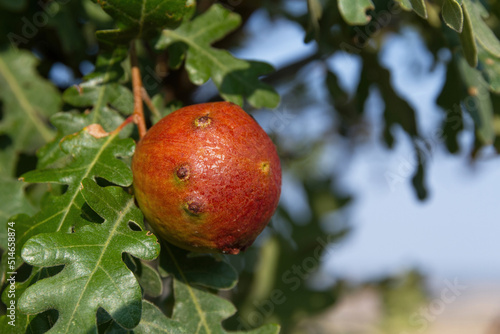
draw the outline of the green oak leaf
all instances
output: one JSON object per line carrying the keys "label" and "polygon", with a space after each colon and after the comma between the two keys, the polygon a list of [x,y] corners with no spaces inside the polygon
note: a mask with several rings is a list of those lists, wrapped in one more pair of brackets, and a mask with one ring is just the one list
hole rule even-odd
{"label": "green oak leaf", "polygon": [[463,100],[463,105],[474,121],[476,131],[476,135],[481,143],[484,145],[489,145],[493,143],[495,136],[493,117],[494,112],[489,90],[489,85],[478,70],[469,66],[463,58],[460,58],[458,65],[463,81],[467,88],[468,96]]}
{"label": "green oak leaf", "polygon": [[[232,266],[223,260],[218,260],[210,255],[204,255],[190,256],[191,253],[169,244],[163,248],[163,251],[160,256],[160,273],[164,276],[171,275],[179,279],[184,279],[190,284],[202,286],[209,288],[220,289],[231,289],[236,285],[238,278],[238,274]],[[175,258],[177,261],[171,261],[170,258]]]}
{"label": "green oak leaf", "polygon": [[164,313],[153,304],[143,299],[142,304],[142,317],[140,323],[131,331],[126,330],[121,327],[115,322],[110,323],[109,327],[106,328],[105,333],[122,334],[126,334],[130,333],[137,334],[163,333],[168,334],[189,334],[184,330],[184,326],[179,322],[166,317]]}
{"label": "green oak leaf", "polygon": [[163,30],[162,34],[156,45],[156,49],[163,49],[168,47],[171,58],[171,66],[175,68],[179,67],[185,57],[185,65],[191,81],[197,85],[201,85],[211,79],[217,87],[222,97],[226,100],[242,105],[244,96],[254,107],[264,107],[275,108],[279,102],[279,96],[272,87],[259,81],[259,77],[274,71],[271,65],[261,62],[240,60],[234,57],[227,51],[213,48],[209,45],[223,37],[240,25],[241,19],[238,14],[232,12],[217,4],[211,6],[205,13],[197,17],[192,21],[184,22],[177,30]]}
{"label": "green oak leaf", "polygon": [[[0,177],[0,189],[3,189],[0,193],[0,222],[3,227],[3,223],[8,221],[11,216],[22,213],[30,215],[35,213],[36,209],[32,203],[28,199],[25,195],[24,190],[27,185],[15,179]],[[7,230],[2,228],[0,235],[4,234]]]}
{"label": "green oak leaf", "polygon": [[469,17],[473,33],[475,38],[480,45],[490,53],[496,57],[500,57],[500,42],[493,32],[483,20],[482,14],[487,12],[483,6],[479,1],[473,0],[463,0],[463,8]]}
{"label": "green oak leaf", "polygon": [[211,293],[192,286],[180,280],[174,279],[174,296],[176,301],[173,312],[172,318],[182,323],[186,329],[188,333],[211,334],[227,334],[231,333],[235,334],[239,333],[252,334],[279,334],[279,326],[272,324],[262,326],[254,330],[243,332],[226,332],[221,325],[221,321],[233,315],[236,311],[235,307],[228,301]]}
{"label": "green oak leaf", "polygon": [[[26,184],[24,184],[18,180],[2,177],[0,175],[0,189],[3,189],[0,193],[0,249],[7,250],[8,242],[8,232],[17,231],[17,226],[15,226],[16,214],[34,214],[36,210],[35,206],[31,203],[25,193]],[[4,252],[0,266],[1,267],[0,272],[14,271],[14,269],[10,270],[7,265],[8,257],[7,252]],[[21,263],[18,251],[17,253],[18,257],[16,262]],[[3,275],[0,275],[0,282],[3,282]]]}
{"label": "green oak leaf", "polygon": [[[21,248],[29,238],[40,233],[60,232],[70,232],[73,226],[87,224],[91,217],[86,216],[86,211],[82,212],[85,202],[79,188],[83,179],[100,177],[112,183],[122,186],[129,186],[132,182],[132,174],[130,168],[118,157],[130,157],[134,150],[134,143],[132,139],[119,139],[117,133],[113,133],[106,137],[96,138],[89,133],[87,127],[76,134],[66,136],[60,143],[62,150],[72,159],[65,167],[40,169],[31,171],[23,175],[22,179],[27,182],[40,183],[53,183],[64,184],[68,186],[64,194],[57,196],[51,195],[44,198],[41,211],[29,219],[23,218],[23,224],[19,225],[16,231],[16,254],[20,254]],[[18,261],[18,267],[22,262]]]}
{"label": "green oak leaf", "polygon": [[46,123],[47,118],[59,110],[61,102],[60,94],[52,84],[39,76],[36,70],[38,62],[36,58],[30,51],[10,49],[0,50],[0,98],[3,102],[4,116],[0,123],[0,134],[9,136],[13,144],[14,149],[19,152],[32,152],[42,144],[51,140],[55,133]]}
{"label": "green oak leaf", "polygon": [[134,330],[134,334],[149,333],[155,333],[178,334],[182,334],[187,333],[183,328],[181,323],[172,320],[168,318],[153,304],[147,301],[143,300],[143,316],[138,326]]}
{"label": "green oak leaf", "polygon": [[366,15],[367,10],[372,10],[375,8],[373,2],[370,0],[338,0],[338,6],[339,10],[342,16],[347,23],[351,25],[364,25],[368,23],[371,19],[370,15]]}
{"label": "green oak leaf", "polygon": [[192,1],[180,0],[144,0],[132,1],[110,0],[91,0],[100,5],[104,11],[116,20],[117,28],[112,30],[101,30],[97,32],[97,37],[101,40],[113,44],[118,44],[127,43],[136,38],[149,38],[164,28],[175,28],[180,24],[185,14],[189,13],[193,5]]}
{"label": "green oak leaf", "polygon": [[[1,263],[2,268],[1,271],[3,273],[16,271],[23,263],[21,256],[21,250],[22,244],[18,239],[29,230],[33,224],[31,217],[25,214],[19,214],[14,216],[10,217],[8,221],[4,222],[1,226],[4,231],[8,231],[8,227],[12,227],[7,223],[11,223],[16,232],[16,236],[14,258],[15,263],[13,265],[14,267],[12,268],[8,261],[9,254],[7,252],[3,253]],[[6,249],[7,243],[7,234],[4,232],[2,235],[2,248]],[[2,277],[2,283],[5,278],[6,277]],[[26,239],[21,242],[25,243]]]}
{"label": "green oak leaf", "polygon": [[[96,320],[96,312],[101,307],[123,328],[132,329],[140,323],[142,309],[142,296],[140,286],[133,274],[122,260],[122,254],[127,253],[135,257],[151,261],[158,256],[160,247],[155,236],[150,232],[144,230],[142,212],[134,205],[134,198],[119,187],[100,188],[93,180],[87,178],[82,181],[81,193],[90,207],[105,221],[101,224],[91,224],[83,226],[74,233],[44,233],[31,238],[22,248],[22,258],[32,266],[45,267],[64,265],[64,269],[56,275],[39,281],[28,288],[20,298],[18,306],[21,312],[33,315],[49,309],[56,309],[59,313],[57,321],[48,333],[97,333]],[[131,229],[130,222],[139,227],[139,232]]]}
{"label": "green oak leaf", "polygon": [[[0,318],[0,333],[17,333],[21,334],[30,333],[44,333],[50,328],[50,324],[57,319],[57,312],[51,310],[35,315],[27,315],[16,310],[15,327],[7,323],[12,320],[12,319],[4,315]],[[42,268],[34,267],[29,278],[23,282],[15,282],[15,298],[11,299],[9,296],[9,290],[6,288],[2,294],[2,302],[6,305],[10,305],[13,299],[17,305],[20,297],[28,287],[40,280],[54,275],[61,271],[61,267]],[[20,279],[17,276],[16,279]]]}
{"label": "green oak leaf", "polygon": [[307,5],[308,3],[308,10],[310,18],[310,25],[308,29],[308,32],[312,32],[316,37],[319,37],[320,29],[319,21],[321,18],[323,14],[323,8],[321,2],[318,0],[308,0]]}
{"label": "green oak leaf", "polygon": [[[170,272],[174,277],[174,294],[175,302],[172,319],[181,322],[188,333],[211,334],[230,334],[223,329],[221,322],[235,313],[236,309],[230,302],[199,287],[194,286],[192,280],[197,281],[195,285],[221,285],[219,284],[212,284],[213,280],[209,279],[207,273],[212,269],[204,268],[200,268],[200,274],[195,273],[193,266],[196,262],[193,262],[185,267],[183,263],[186,259],[182,257],[176,258],[181,253],[170,245],[164,245],[167,250],[168,258],[164,260],[171,262],[173,265],[167,268],[175,268]],[[277,334],[279,331],[279,325],[264,325],[257,329],[247,332],[236,332],[243,334]]]}
{"label": "green oak leaf", "polygon": [[153,297],[157,297],[161,295],[163,290],[163,284],[162,279],[158,271],[154,268],[149,265],[138,259],[132,258],[133,263],[135,267],[133,269],[129,267],[133,272],[142,288],[144,289],[144,293],[149,296]]}
{"label": "green oak leaf", "polygon": [[396,4],[397,2],[401,8],[407,11],[411,11],[412,10],[412,6],[410,0],[395,0]]}
{"label": "green oak leaf", "polygon": [[471,20],[470,15],[468,11],[464,9],[463,11],[464,17],[464,21],[462,33],[460,35],[460,40],[465,58],[470,66],[474,68],[477,66],[478,54],[477,47]]}
{"label": "green oak leaf", "polygon": [[87,124],[100,123],[106,131],[112,131],[123,121],[123,117],[119,114],[130,115],[133,111],[133,96],[131,91],[119,83],[125,74],[121,64],[127,56],[127,49],[118,47],[111,52],[107,52],[100,54],[97,60],[95,70],[84,78],[84,82],[76,86],[71,87],[65,90],[63,94],[63,101],[75,107],[88,108],[92,111],[87,118]]}
{"label": "green oak leaf", "polygon": [[481,47],[479,47],[479,60],[481,64],[480,69],[485,77],[489,85],[490,90],[495,93],[500,94],[500,58],[492,56],[492,55]]}
{"label": "green oak leaf", "polygon": [[463,26],[464,17],[462,7],[456,0],[444,0],[442,8],[442,15],[445,23],[451,28],[460,33],[462,32]]}
{"label": "green oak leaf", "polygon": [[9,136],[5,136],[0,134],[0,175],[11,176],[13,180],[16,172],[17,161],[18,159],[18,154],[14,146],[14,144]]}
{"label": "green oak leaf", "polygon": [[403,9],[408,11],[412,10],[420,16],[425,19],[428,17],[426,5],[424,0],[395,0]]}
{"label": "green oak leaf", "polygon": [[40,148],[37,152],[38,161],[37,162],[37,168],[40,169],[57,166],[59,164],[64,164],[67,157],[68,159],[68,153],[62,150],[60,144],[61,140],[66,136],[80,131],[85,127],[92,124],[92,116],[89,114],[82,114],[77,111],[70,111],[68,112],[60,112],[53,115],[50,119],[51,124],[57,128],[57,133],[54,139]]}

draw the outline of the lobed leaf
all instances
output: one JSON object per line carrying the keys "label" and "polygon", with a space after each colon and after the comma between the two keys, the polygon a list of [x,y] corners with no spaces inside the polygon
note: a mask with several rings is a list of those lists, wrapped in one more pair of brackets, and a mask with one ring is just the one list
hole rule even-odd
{"label": "lobed leaf", "polygon": [[[97,333],[96,322],[96,314],[99,308],[103,308],[121,327],[131,329],[138,325],[141,318],[142,306],[142,298],[140,286],[132,273],[122,260],[122,252],[146,260],[152,260],[158,256],[160,248],[155,236],[148,231],[144,231],[143,216],[139,209],[135,206],[133,197],[124,192],[122,188],[114,187],[101,188],[92,180],[87,178],[82,181],[82,194],[89,206],[105,221],[101,224],[90,224],[77,229],[75,233],[44,233],[31,238],[22,249],[22,256],[25,261],[33,266],[46,267],[64,265],[64,269],[56,275],[39,281],[28,288],[19,301],[18,307],[25,314],[36,314],[49,309],[56,309],[59,313],[57,321],[48,333],[74,333],[78,332]],[[130,221],[138,226],[141,231],[133,231],[130,227]]]}
{"label": "lobed leaf", "polygon": [[[2,268],[1,270],[3,274],[7,272],[15,272],[23,263],[21,256],[21,248],[26,239],[20,244],[19,239],[27,230],[28,232],[33,224],[31,217],[25,214],[19,214],[14,216],[10,217],[8,221],[3,222],[1,226],[4,231],[8,231],[9,223],[11,223],[15,229],[16,233],[15,249],[14,256],[14,264],[8,263],[8,259],[9,255],[8,252],[3,252],[2,257],[1,264]],[[7,233],[3,232],[2,235],[2,248],[7,250]],[[1,282],[4,282],[5,277],[2,277]]]}
{"label": "lobed leaf", "polygon": [[[217,269],[217,264],[211,261],[207,261],[207,256],[201,256],[198,261],[196,257],[189,258],[186,265],[186,257],[188,253],[170,245],[165,245],[166,254],[162,261],[164,263],[168,262],[171,264],[163,267],[174,276],[174,294],[175,302],[172,319],[182,323],[187,333],[210,334],[230,334],[223,329],[221,322],[236,312],[235,308],[230,302],[195,285],[217,288],[230,282],[232,287],[236,282],[226,277],[213,279],[209,277],[209,272],[222,272],[222,270],[213,270],[215,265]],[[275,325],[266,325],[252,331],[246,332],[237,332],[243,334],[277,334],[279,331],[279,326]],[[226,272],[231,267],[226,263]],[[196,270],[195,265],[200,267]],[[227,282],[222,285],[221,282]]]}
{"label": "lobed leaf", "polygon": [[366,11],[371,9],[372,10],[375,8],[373,2],[370,0],[338,0],[338,6],[339,10],[342,16],[347,23],[351,25],[364,25],[368,23],[371,19],[370,15],[366,15]]}
{"label": "lobed leaf", "polygon": [[133,272],[142,288],[143,288],[145,294],[152,297],[157,297],[161,295],[163,290],[163,284],[162,279],[159,273],[156,269],[145,263],[137,259],[133,259],[134,269],[130,268]]}
{"label": "lobed leaf", "polygon": [[32,52],[10,48],[0,51],[0,98],[3,102],[4,115],[0,125],[0,133],[9,136],[13,144],[14,149],[19,152],[32,152],[43,143],[50,141],[54,135],[54,131],[45,123],[48,117],[58,111],[61,103],[60,95],[53,85],[38,75],[36,68],[38,62]]}
{"label": "lobed leaf", "polygon": [[133,96],[131,90],[120,84],[120,80],[124,75],[124,71],[121,64],[127,56],[127,48],[117,47],[111,52],[105,52],[99,55],[96,64],[95,70],[84,78],[84,82],[77,86],[70,87],[63,93],[63,101],[75,107],[90,108],[91,112],[87,117],[86,123],[91,124],[101,124],[106,131],[112,131],[123,121],[123,117],[117,112],[127,115],[133,114]]}
{"label": "lobed leaf", "polygon": [[37,152],[38,159],[37,164],[37,169],[42,169],[56,166],[59,164],[64,164],[64,159],[68,157],[68,153],[62,150],[60,144],[65,136],[76,133],[92,123],[91,114],[82,114],[76,111],[71,111],[69,112],[60,112],[53,115],[50,119],[51,124],[57,128],[57,133],[54,139],[42,147]]}
{"label": "lobed leaf", "polygon": [[[50,324],[57,319],[57,312],[52,310],[36,315],[27,315],[16,310],[15,319],[15,327],[7,323],[12,320],[12,319],[4,315],[0,318],[0,333],[17,333],[21,334],[30,333],[44,333],[50,328]],[[30,286],[34,284],[38,281],[56,274],[60,271],[60,267],[44,268],[35,268],[32,269],[30,277],[23,282],[16,281],[15,286],[15,304],[17,305],[20,297],[26,290]],[[9,298],[8,289],[5,289],[2,295],[2,302],[6,305],[10,305],[11,298]],[[17,275],[15,279],[19,279]]]}
{"label": "lobed leaf", "polygon": [[114,322],[110,323],[108,329],[107,327],[105,333],[122,334],[132,333],[137,334],[161,333],[170,334],[188,334],[181,323],[173,320],[165,316],[160,309],[159,309],[153,304],[143,299],[142,304],[142,317],[140,323],[131,331],[124,329]]}
{"label": "lobed leaf", "polygon": [[[19,226],[16,231],[16,254],[20,254],[21,248],[28,239],[40,233],[47,233],[60,231],[69,233],[74,226],[87,224],[90,219],[86,211],[81,212],[85,202],[80,191],[80,183],[86,178],[103,178],[112,183],[123,186],[129,186],[132,181],[132,174],[128,166],[117,157],[129,157],[133,154],[134,144],[133,139],[119,139],[116,132],[104,138],[95,138],[85,129],[78,133],[67,136],[61,142],[61,149],[73,159],[65,167],[55,168],[38,169],[24,174],[21,179],[27,182],[42,183],[57,183],[69,186],[65,193],[59,196],[47,196],[43,202],[41,211],[29,219],[22,218],[29,221]],[[19,261],[18,266],[23,262]]]}
{"label": "lobed leaf", "polygon": [[[212,255],[204,255],[190,256],[191,253],[169,244],[165,247],[163,252],[160,257],[160,268],[163,276],[171,275],[180,280],[185,280],[188,284],[197,285],[209,288],[220,289],[231,289],[236,285],[238,278],[237,273],[233,267],[225,261],[217,260]],[[173,257],[177,261],[171,261]]]}
{"label": "lobed leaf", "polygon": [[118,28],[111,30],[102,30],[97,32],[98,38],[106,42],[113,44],[127,43],[136,38],[148,38],[163,28],[174,28],[180,24],[184,15],[190,11],[192,5],[192,1],[180,0],[146,0],[132,1],[110,0],[92,0],[101,6],[105,12],[115,19]]}
{"label": "lobed leaf", "polygon": [[[180,280],[174,279],[174,295],[177,302],[175,304],[172,318],[182,323],[188,333],[211,334],[228,334],[221,325],[221,321],[229,317],[236,312],[234,306],[228,301],[211,293],[192,286]],[[279,333],[279,325],[269,324],[253,330],[245,332],[232,332],[235,334],[239,333],[252,334],[275,334]]]}
{"label": "lobed leaf", "polygon": [[193,20],[185,22],[176,30],[164,30],[156,45],[158,49],[168,48],[171,56],[171,65],[175,68],[180,66],[185,57],[185,65],[191,81],[198,85],[205,83],[210,77],[218,89],[222,97],[226,100],[242,105],[244,96],[254,107],[264,107],[275,108],[279,102],[279,96],[272,87],[259,81],[259,77],[273,71],[273,67],[263,62],[246,61],[233,57],[228,51],[215,49],[209,45],[222,38],[228,33],[238,27],[241,21],[240,17],[221,6],[216,4],[204,13]]}
{"label": "lobed leaf", "polygon": [[[0,193],[0,222],[2,225],[8,221],[8,219],[16,214],[24,213],[29,215],[34,214],[36,209],[33,204],[29,201],[24,192],[26,185],[19,181],[9,178],[0,177],[0,189],[3,189]],[[8,229],[1,228],[0,235],[4,235]]]}

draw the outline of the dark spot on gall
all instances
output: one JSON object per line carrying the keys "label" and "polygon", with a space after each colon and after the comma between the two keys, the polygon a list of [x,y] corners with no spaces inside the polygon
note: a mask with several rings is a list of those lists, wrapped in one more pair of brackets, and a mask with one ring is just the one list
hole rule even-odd
{"label": "dark spot on gall", "polygon": [[184,207],[185,212],[189,214],[190,216],[194,216],[198,217],[203,211],[203,203],[198,199],[194,199],[192,200],[187,200]]}
{"label": "dark spot on gall", "polygon": [[201,211],[201,205],[199,203],[193,202],[188,204],[188,210],[195,214],[199,214]]}
{"label": "dark spot on gall", "polygon": [[195,126],[204,128],[204,127],[208,126],[211,122],[211,118],[207,115],[202,116],[196,119],[194,123],[195,123]]}
{"label": "dark spot on gall", "polygon": [[176,176],[181,180],[186,180],[189,178],[190,170],[188,165],[186,164],[184,164],[179,167],[176,172]]}

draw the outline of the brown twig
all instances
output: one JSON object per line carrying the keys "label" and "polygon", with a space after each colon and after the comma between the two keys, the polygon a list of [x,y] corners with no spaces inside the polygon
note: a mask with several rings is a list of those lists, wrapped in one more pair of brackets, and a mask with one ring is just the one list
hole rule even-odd
{"label": "brown twig", "polygon": [[135,40],[131,42],[130,49],[131,68],[132,82],[133,91],[134,99],[134,108],[133,121],[137,124],[140,138],[143,138],[147,131],[146,126],[143,107],[142,91],[143,86],[137,57],[135,44]]}
{"label": "brown twig", "polygon": [[160,113],[153,103],[149,95],[144,87],[142,87],[141,90],[143,100],[146,104],[150,110],[155,116],[160,117],[161,117],[161,115]]}

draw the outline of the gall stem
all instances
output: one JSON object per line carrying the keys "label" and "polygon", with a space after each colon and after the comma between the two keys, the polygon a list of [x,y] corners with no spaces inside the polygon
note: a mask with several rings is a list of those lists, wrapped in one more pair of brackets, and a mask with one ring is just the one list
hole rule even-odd
{"label": "gall stem", "polygon": [[131,68],[132,82],[133,91],[134,99],[134,108],[133,119],[135,124],[137,124],[140,138],[143,138],[147,131],[146,126],[144,114],[142,93],[143,89],[142,80],[137,57],[135,44],[135,40],[131,42],[130,49]]}

